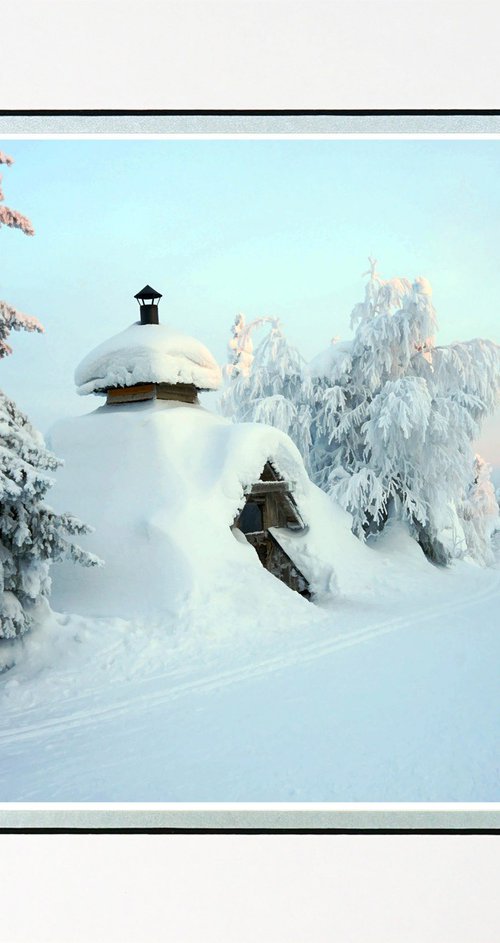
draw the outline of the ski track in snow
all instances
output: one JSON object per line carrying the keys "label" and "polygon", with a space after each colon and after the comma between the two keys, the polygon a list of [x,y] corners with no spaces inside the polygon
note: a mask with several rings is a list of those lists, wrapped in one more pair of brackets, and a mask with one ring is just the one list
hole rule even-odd
{"label": "ski track in snow", "polygon": [[[497,594],[500,586],[500,574],[498,574],[492,584],[487,588],[451,602],[417,611],[413,618],[401,617],[376,622],[361,629],[338,635],[334,638],[295,646],[286,653],[269,657],[256,663],[196,678],[158,691],[135,694],[109,705],[74,711],[61,717],[35,724],[25,724],[0,732],[0,746],[31,739],[72,729],[95,726],[102,720],[112,719],[128,712],[133,708],[145,709],[168,703],[194,693],[207,693],[241,682],[266,676],[298,664],[308,663],[346,648],[364,644],[380,636],[420,625],[472,606]],[[168,680],[187,671],[177,669],[150,676],[140,682],[144,685]],[[16,716],[25,716],[27,711],[17,710],[7,715],[10,721]],[[118,643],[105,652],[107,654],[119,647]]]}

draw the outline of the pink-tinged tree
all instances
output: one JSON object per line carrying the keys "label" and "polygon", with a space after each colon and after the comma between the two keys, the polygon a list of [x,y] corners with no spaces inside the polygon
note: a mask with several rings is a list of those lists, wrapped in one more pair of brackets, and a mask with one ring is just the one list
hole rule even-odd
{"label": "pink-tinged tree", "polygon": [[[43,332],[43,327],[36,318],[22,314],[4,301],[0,300],[0,358],[8,355],[13,352],[6,340],[12,330],[22,330]],[[30,220],[17,211],[3,205],[4,195],[2,188],[2,177],[0,174],[0,228],[4,226],[20,230],[27,235],[34,236],[34,230]],[[8,166],[12,165],[13,159],[0,150],[0,164]]]}
{"label": "pink-tinged tree", "polygon": [[[27,235],[34,236],[34,230],[31,221],[19,212],[6,206],[0,206],[0,226],[4,225],[13,228],[19,229]],[[13,163],[13,159],[0,150],[0,163],[10,167]],[[0,175],[0,202],[4,202],[4,195],[1,184],[2,178]]]}
{"label": "pink-tinged tree", "polygon": [[[86,566],[98,565],[100,561],[73,542],[72,536],[89,532],[90,528],[69,513],[57,514],[44,500],[53,482],[46,473],[54,470],[62,463],[45,448],[43,438],[11,399],[0,390],[0,639],[8,639],[24,634],[44,609],[50,592],[50,563],[68,557]],[[38,320],[20,313],[5,302],[0,301],[0,359],[12,353],[7,341],[11,330],[44,331]],[[29,220],[16,211],[0,205],[0,225],[19,229],[27,235],[33,235],[34,230]],[[0,164],[11,165],[13,159],[0,152]],[[4,196],[0,188],[0,200]]]}

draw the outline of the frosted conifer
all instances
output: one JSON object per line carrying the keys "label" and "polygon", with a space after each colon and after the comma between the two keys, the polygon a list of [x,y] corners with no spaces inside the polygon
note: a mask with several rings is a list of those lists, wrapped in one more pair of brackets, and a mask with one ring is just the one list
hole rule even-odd
{"label": "frosted conifer", "polygon": [[[45,503],[45,496],[53,481],[45,473],[54,470],[61,462],[45,448],[42,435],[33,428],[28,419],[4,393],[0,390],[0,638],[11,638],[26,632],[35,617],[37,608],[50,592],[50,563],[68,557],[83,565],[96,566],[100,561],[73,542],[72,536],[89,532],[90,528],[69,513],[58,514]],[[0,359],[12,352],[6,340],[12,330],[44,331],[42,325],[34,318],[24,315],[0,300]],[[30,236],[34,233],[31,223],[15,211],[0,206],[0,224],[19,229]],[[0,163],[11,165],[12,159],[0,152]]]}
{"label": "frosted conifer", "polygon": [[[221,412],[239,422],[259,422],[273,426],[288,434],[299,447],[307,466],[311,442],[309,433],[311,421],[308,402],[309,380],[304,377],[305,360],[297,349],[288,343],[281,322],[276,318],[259,318],[247,325],[239,336],[246,345],[239,349],[247,351],[243,370],[239,365],[230,373],[221,401]],[[251,363],[248,358],[248,339],[252,331],[266,323],[270,323],[270,330],[252,353]]]}
{"label": "frosted conifer", "polygon": [[351,320],[356,331],[352,342],[335,345],[312,364],[313,408],[311,466],[314,480],[353,514],[353,530],[362,537],[383,527],[390,512],[407,520],[428,557],[443,564],[455,557],[468,555],[481,562],[486,562],[489,524],[471,490],[477,470],[472,445],[483,419],[496,408],[500,378],[500,349],[492,342],[480,339],[439,348],[434,342],[437,326],[430,285],[424,278],[383,281],[376,271],[376,261],[372,259],[364,301],[354,307]]}

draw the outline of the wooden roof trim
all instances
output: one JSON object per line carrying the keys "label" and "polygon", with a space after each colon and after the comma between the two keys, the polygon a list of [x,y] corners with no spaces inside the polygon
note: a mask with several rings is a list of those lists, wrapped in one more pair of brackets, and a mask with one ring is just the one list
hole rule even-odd
{"label": "wooden roof trim", "polygon": [[293,492],[295,486],[295,482],[288,481],[284,480],[268,481],[260,479],[259,481],[253,483],[248,494],[252,495],[256,495],[270,493],[282,493],[284,494]]}

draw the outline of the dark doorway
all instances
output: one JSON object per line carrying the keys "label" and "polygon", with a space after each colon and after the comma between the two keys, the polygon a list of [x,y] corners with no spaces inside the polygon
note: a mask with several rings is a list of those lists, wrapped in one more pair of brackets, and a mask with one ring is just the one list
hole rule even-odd
{"label": "dark doorway", "polygon": [[246,534],[259,532],[263,530],[263,512],[262,505],[254,501],[247,501],[239,517],[238,526],[242,533]]}

